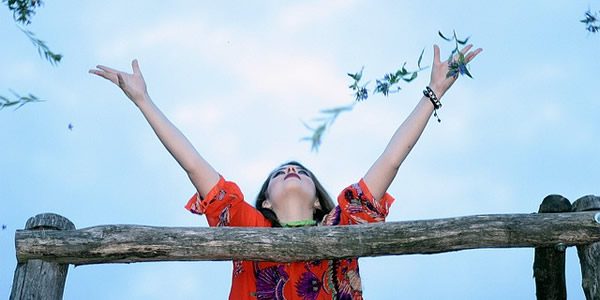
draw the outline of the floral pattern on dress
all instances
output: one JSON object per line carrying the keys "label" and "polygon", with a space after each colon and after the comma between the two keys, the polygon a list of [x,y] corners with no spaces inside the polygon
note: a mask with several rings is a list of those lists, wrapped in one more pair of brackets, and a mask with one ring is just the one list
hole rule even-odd
{"label": "floral pattern on dress", "polygon": [[217,227],[227,226],[229,225],[230,217],[230,212],[231,204],[229,204],[223,209],[219,215],[219,220],[217,224]]}
{"label": "floral pattern on dress", "polygon": [[[389,210],[389,207],[394,200],[386,194],[382,199],[377,200],[368,192],[363,191],[360,183],[355,183],[345,190],[339,200],[343,201],[343,210],[348,215],[350,223],[355,224],[360,224],[378,222],[384,222]],[[362,180],[361,183],[365,184]]]}
{"label": "floral pattern on dress", "polygon": [[195,200],[196,201],[191,201],[191,203],[187,205],[189,205],[189,209],[192,213],[201,215],[202,214],[201,207],[201,202],[203,201],[198,193],[197,195],[196,193]]}
{"label": "floral pattern on dress", "polygon": [[298,296],[305,300],[316,300],[321,288],[322,283],[315,274],[311,271],[309,267],[310,263],[307,263],[306,268],[306,272],[302,273],[300,280],[296,284],[296,291]]}
{"label": "floral pattern on dress", "polygon": [[290,277],[285,271],[284,265],[278,265],[260,269],[257,262],[255,267],[256,289],[256,294],[257,299],[266,300],[285,300],[284,291],[284,287]]}
{"label": "floral pattern on dress", "polygon": [[233,263],[233,276],[236,277],[240,275],[244,272],[243,263],[243,262],[238,260],[234,260]]}
{"label": "floral pattern on dress", "polygon": [[338,204],[329,214],[328,214],[324,217],[321,225],[328,226],[340,225],[340,220],[341,210]]}
{"label": "floral pattern on dress", "polygon": [[326,271],[323,275],[323,286],[326,292],[331,295],[332,299],[336,299],[340,300],[345,299],[351,300],[362,299],[362,290],[360,278],[358,271],[357,259],[353,258],[354,259],[332,260],[328,261],[328,266]]}

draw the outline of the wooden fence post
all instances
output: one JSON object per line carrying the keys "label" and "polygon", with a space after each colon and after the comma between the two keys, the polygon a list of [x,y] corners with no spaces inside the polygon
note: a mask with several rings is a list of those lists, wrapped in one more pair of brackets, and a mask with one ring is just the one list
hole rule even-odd
{"label": "wooden fence post", "polygon": [[[600,299],[600,242],[590,244],[577,246],[577,249],[581,267],[582,277],[582,286],[587,300],[596,299]],[[590,211],[599,210],[599,214],[597,214],[595,218],[596,222],[600,223],[600,197],[592,195],[588,195],[580,198],[573,203],[573,211],[579,212],[582,211]]]}
{"label": "wooden fence post", "polygon": [[[62,299],[69,264],[63,264],[48,262],[36,259],[32,259],[24,263],[19,263],[16,268],[10,298],[10,300],[35,299]],[[75,230],[74,224],[66,218],[56,214],[50,213],[43,213],[35,216],[29,219],[26,224],[25,229],[30,230]]]}
{"label": "wooden fence post", "polygon": [[[533,268],[536,287],[536,293],[537,299],[558,300],[563,300],[567,299],[565,276],[565,249],[564,245],[558,245],[554,247],[541,247],[535,248],[535,255]],[[550,213],[571,212],[572,206],[569,200],[560,195],[550,195],[544,198],[539,208],[539,213]]]}

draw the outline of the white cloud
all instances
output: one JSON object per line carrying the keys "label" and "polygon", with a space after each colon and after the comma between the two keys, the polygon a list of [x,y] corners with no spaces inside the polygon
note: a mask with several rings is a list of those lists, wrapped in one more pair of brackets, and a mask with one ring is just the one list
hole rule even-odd
{"label": "white cloud", "polygon": [[[231,76],[232,89],[243,89],[246,95],[263,95],[259,99],[273,96],[276,100],[269,99],[264,101],[276,106],[280,105],[292,109],[316,104],[323,99],[347,99],[346,84],[333,62],[326,61],[323,56],[313,52],[308,45],[281,43],[279,39],[287,34],[276,28],[257,37],[251,29],[214,27],[208,26],[200,20],[194,19],[183,20],[177,19],[168,19],[159,23],[153,28],[145,28],[140,32],[128,32],[115,38],[99,49],[99,56],[107,60],[122,59],[138,56],[153,49],[169,61],[170,66],[184,65],[188,68],[203,70],[209,67]],[[207,76],[205,73],[196,76]]]}
{"label": "white cloud", "polygon": [[358,1],[338,0],[331,0],[329,1],[311,1],[297,2],[291,5],[284,7],[277,18],[277,22],[287,30],[302,30],[309,26],[313,26],[317,25],[325,20],[333,18],[331,16],[352,8]]}
{"label": "white cloud", "polygon": [[222,122],[226,114],[223,107],[218,106],[219,101],[185,101],[176,105],[171,114],[171,117],[175,123],[183,124],[184,126],[206,128],[214,128]]}

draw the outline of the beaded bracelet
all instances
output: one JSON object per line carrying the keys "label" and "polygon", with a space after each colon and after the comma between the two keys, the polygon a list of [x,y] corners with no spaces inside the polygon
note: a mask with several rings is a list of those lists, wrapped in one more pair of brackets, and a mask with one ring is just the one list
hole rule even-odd
{"label": "beaded bracelet", "polygon": [[438,122],[441,122],[441,120],[438,115],[437,112],[438,109],[442,107],[442,105],[432,89],[428,86],[427,85],[424,91],[423,89],[423,93],[425,97],[429,98],[432,103],[434,107],[434,115],[437,119]]}

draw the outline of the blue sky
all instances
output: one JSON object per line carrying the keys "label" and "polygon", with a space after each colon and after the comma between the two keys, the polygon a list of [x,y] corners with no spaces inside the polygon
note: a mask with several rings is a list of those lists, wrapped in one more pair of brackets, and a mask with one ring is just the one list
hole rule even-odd
{"label": "blue sky", "polygon": [[[394,131],[416,104],[429,76],[427,71],[390,98],[375,96],[339,117],[325,137],[319,153],[310,153],[310,144],[298,140],[309,133],[300,122],[317,116],[319,109],[349,104],[352,100],[347,73],[365,68],[364,76],[373,80],[403,64],[414,67],[419,54],[425,47],[424,64],[431,63],[431,44],[439,43],[445,57],[453,46],[437,37],[438,30],[466,36],[485,51],[470,65],[474,79],[461,78],[444,98],[440,125],[433,118],[420,141],[402,167],[389,192],[397,199],[387,221],[417,220],[478,214],[535,212],[545,195],[561,194],[572,201],[587,194],[598,194],[600,103],[597,96],[600,36],[587,33],[579,21],[587,9],[600,10],[600,1],[347,1],[170,1],[103,1],[69,2],[47,1],[28,27],[64,58],[56,68],[39,58],[34,47],[15,26],[8,9],[0,9],[0,36],[4,42],[0,63],[0,94],[9,96],[9,88],[24,94],[30,92],[47,101],[0,111],[0,200],[0,223],[8,225],[0,234],[0,297],[8,297],[15,265],[14,230],[22,228],[29,217],[44,212],[54,212],[70,218],[78,228],[107,224],[138,224],[162,226],[206,226],[206,221],[182,209],[193,190],[185,174],[162,147],[139,112],[118,89],[86,72],[97,63],[128,70],[132,58],[138,58],[153,99],[221,174],[238,183],[251,203],[269,170],[289,159],[301,160],[315,172],[332,195],[359,179],[382,151]],[[370,258],[360,259],[364,291],[366,299],[533,299],[535,294],[532,249],[489,249],[442,254]],[[231,262],[136,263],[70,268],[65,289],[65,299],[225,299],[229,291]],[[567,250],[567,278],[569,299],[583,299],[579,267],[574,248]]]}

